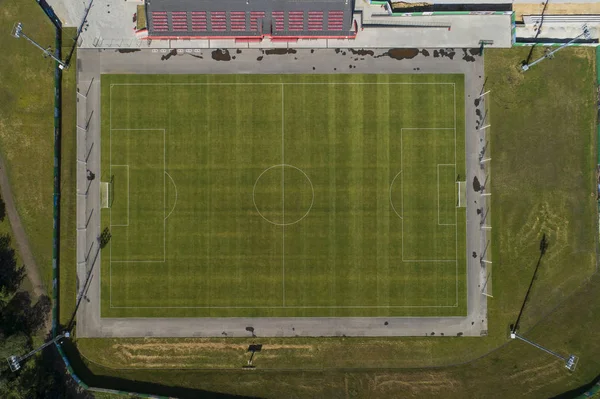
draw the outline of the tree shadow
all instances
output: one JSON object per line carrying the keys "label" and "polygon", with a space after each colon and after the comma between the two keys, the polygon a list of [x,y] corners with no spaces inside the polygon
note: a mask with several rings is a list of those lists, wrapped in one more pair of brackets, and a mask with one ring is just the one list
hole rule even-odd
{"label": "tree shadow", "polygon": [[10,246],[11,242],[11,237],[7,234],[4,235],[0,235],[0,304],[9,299],[12,294],[18,290],[25,276],[25,271],[24,267],[18,266],[16,260],[15,250]]}
{"label": "tree shadow", "polygon": [[108,227],[106,227],[102,232],[98,238],[100,247],[101,249],[105,248],[108,243],[109,243],[112,236]]}

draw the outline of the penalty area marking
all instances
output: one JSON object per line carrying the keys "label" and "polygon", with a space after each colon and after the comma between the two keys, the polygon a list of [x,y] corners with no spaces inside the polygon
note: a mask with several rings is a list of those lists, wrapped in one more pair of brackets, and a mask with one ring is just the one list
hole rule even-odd
{"label": "penalty area marking", "polygon": [[[401,219],[403,219],[403,217],[399,214],[394,205],[392,197],[393,186],[397,177],[401,175],[402,174],[402,170],[395,175],[390,184],[389,193],[390,203],[393,210],[397,216]],[[403,208],[403,205],[400,206]],[[402,194],[401,197],[402,199]]]}
{"label": "penalty area marking", "polygon": [[175,189],[175,199],[174,204],[171,210],[167,216],[166,215],[165,220],[172,214],[176,207],[178,198],[178,192],[177,187],[172,177],[169,173],[165,171],[164,173],[168,176],[172,183]]}

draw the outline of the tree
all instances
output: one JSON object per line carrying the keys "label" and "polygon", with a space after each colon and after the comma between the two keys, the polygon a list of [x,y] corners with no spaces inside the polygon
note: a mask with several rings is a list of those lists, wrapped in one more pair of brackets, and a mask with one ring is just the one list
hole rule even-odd
{"label": "tree", "polygon": [[10,245],[11,241],[10,236],[6,234],[7,235],[0,235],[0,302],[5,301],[20,287],[25,275],[25,271],[23,267],[17,266],[14,249]]}

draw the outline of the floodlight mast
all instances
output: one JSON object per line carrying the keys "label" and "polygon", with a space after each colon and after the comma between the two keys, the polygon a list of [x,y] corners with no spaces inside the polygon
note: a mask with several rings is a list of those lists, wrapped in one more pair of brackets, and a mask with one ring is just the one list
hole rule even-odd
{"label": "floodlight mast", "polygon": [[19,38],[23,37],[43,52],[45,56],[48,56],[55,60],[59,65],[59,69],[66,69],[67,65],[52,54],[52,53],[49,49],[45,49],[32,39],[26,35],[23,31],[23,26],[21,22],[18,22],[13,28],[12,34],[15,38]]}
{"label": "floodlight mast", "polygon": [[565,367],[571,371],[574,371],[577,364],[577,360],[578,360],[577,356],[573,355],[569,355],[569,357],[562,356],[559,354],[542,346],[519,335],[513,330],[510,335],[510,339],[518,339],[523,341],[551,355],[560,359],[565,362]]}
{"label": "floodlight mast", "polygon": [[577,41],[579,38],[584,37],[588,40],[592,38],[588,28],[585,24],[582,27],[583,31],[581,34],[554,50],[546,54],[542,57],[529,64],[523,64],[521,68],[523,71],[527,71],[531,67],[547,58],[553,57],[553,54]]}
{"label": "floodlight mast", "polygon": [[14,372],[20,369],[22,362],[37,353],[41,351],[45,348],[55,343],[59,340],[65,337],[67,338],[71,336],[69,332],[66,332],[57,336],[52,340],[47,342],[23,356],[19,356],[13,355],[7,358],[7,360],[11,370]]}

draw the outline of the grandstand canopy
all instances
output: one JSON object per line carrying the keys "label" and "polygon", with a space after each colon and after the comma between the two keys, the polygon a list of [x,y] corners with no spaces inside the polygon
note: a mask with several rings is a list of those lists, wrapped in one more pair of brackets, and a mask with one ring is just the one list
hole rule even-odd
{"label": "grandstand canopy", "polygon": [[354,0],[145,0],[149,32],[149,37],[202,37],[259,38],[263,36],[282,37],[343,37],[351,35]]}

